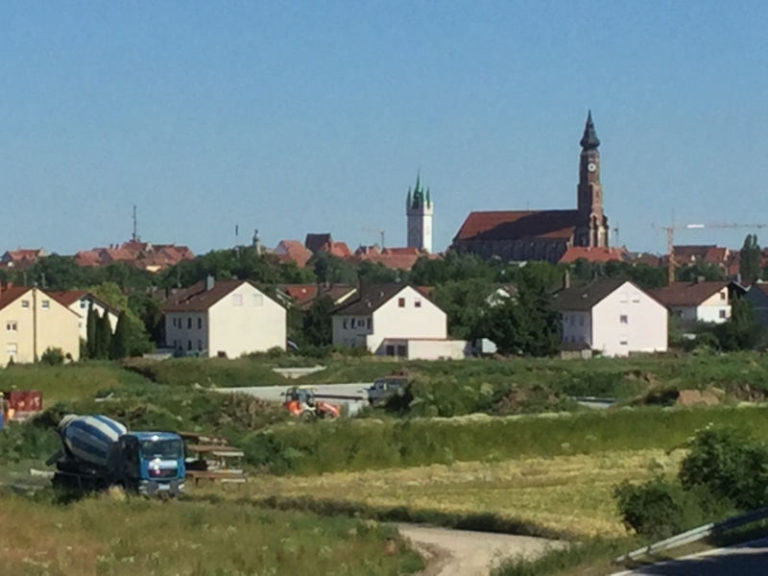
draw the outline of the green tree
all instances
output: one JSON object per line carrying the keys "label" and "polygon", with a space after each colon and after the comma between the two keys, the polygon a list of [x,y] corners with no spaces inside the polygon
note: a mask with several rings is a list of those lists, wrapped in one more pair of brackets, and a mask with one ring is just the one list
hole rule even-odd
{"label": "green tree", "polygon": [[96,352],[97,342],[96,338],[98,314],[92,304],[88,307],[86,331],[87,335],[86,348],[88,358],[96,358]]}
{"label": "green tree", "polygon": [[321,251],[313,256],[310,263],[314,270],[318,283],[333,284],[333,283],[352,284],[357,283],[357,272],[355,266],[349,262],[338,258],[324,251]]}
{"label": "green tree", "polygon": [[303,333],[304,341],[308,344],[316,346],[324,346],[332,344],[332,313],[334,306],[333,302],[329,296],[323,296],[315,300],[310,309],[304,314],[303,321]]}
{"label": "green tree", "polygon": [[103,315],[97,315],[95,335],[95,358],[100,359],[104,359],[109,358],[111,337],[111,327],[110,325],[107,311],[105,311]]}
{"label": "green tree", "polygon": [[128,354],[129,321],[126,312],[122,311],[119,315],[114,334],[111,340],[110,353],[109,355],[111,359],[118,359],[126,357]]}
{"label": "green tree", "polygon": [[448,329],[451,337],[459,339],[470,339],[478,331],[483,315],[488,313],[489,305],[488,301],[495,289],[493,284],[484,278],[477,278],[466,280],[445,282],[436,286],[431,296],[434,301],[448,316]]}
{"label": "green tree", "polygon": [[750,302],[741,298],[735,298],[731,304],[731,317],[725,322],[714,327],[714,334],[721,349],[725,351],[746,350],[753,349],[763,342],[765,329],[756,317]]}
{"label": "green tree", "polygon": [[751,284],[756,280],[760,278],[760,270],[761,250],[755,234],[748,234],[745,238],[743,245],[740,251],[740,273],[742,283],[746,285]]}

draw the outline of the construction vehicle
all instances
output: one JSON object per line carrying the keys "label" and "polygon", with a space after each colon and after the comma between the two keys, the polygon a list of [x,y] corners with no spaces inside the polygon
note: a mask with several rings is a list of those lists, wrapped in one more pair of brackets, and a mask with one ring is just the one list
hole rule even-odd
{"label": "construction vehicle", "polygon": [[90,415],[86,416],[68,415],[63,417],[57,428],[63,447],[47,460],[47,464],[56,466],[52,481],[54,487],[72,491],[85,491],[106,489],[112,486],[119,486],[128,491],[146,495],[176,495],[183,490],[186,473],[183,441],[178,434],[166,432],[129,432],[124,425],[103,415]]}
{"label": "construction vehicle", "polygon": [[331,419],[340,417],[340,406],[320,400],[316,400],[314,389],[308,386],[292,386],[285,391],[284,396],[284,407],[293,415],[301,418],[305,420],[313,420],[319,418],[327,418]]}

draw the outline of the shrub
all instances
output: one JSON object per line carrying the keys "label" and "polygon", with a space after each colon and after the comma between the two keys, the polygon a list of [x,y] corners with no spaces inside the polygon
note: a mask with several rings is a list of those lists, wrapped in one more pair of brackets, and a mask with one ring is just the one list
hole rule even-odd
{"label": "shrub", "polygon": [[690,452],[683,461],[680,472],[680,479],[682,486],[689,489],[696,486],[704,486],[716,497],[729,499],[739,508],[748,509],[763,505],[766,499],[765,492],[768,487],[768,448],[764,444],[751,441],[744,432],[731,429],[707,429],[698,433],[693,441]]}
{"label": "shrub", "polygon": [[61,348],[57,348],[49,347],[43,353],[40,359],[41,362],[52,366],[62,365],[64,361],[64,354]]}
{"label": "shrub", "polygon": [[622,519],[625,525],[639,534],[654,539],[661,539],[681,531],[684,525],[684,511],[683,502],[687,497],[680,486],[668,482],[661,478],[657,478],[644,484],[634,485],[625,482],[617,487],[614,493]]}

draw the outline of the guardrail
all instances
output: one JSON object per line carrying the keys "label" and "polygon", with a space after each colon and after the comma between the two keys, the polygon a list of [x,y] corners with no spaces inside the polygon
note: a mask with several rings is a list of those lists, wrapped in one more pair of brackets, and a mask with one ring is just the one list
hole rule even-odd
{"label": "guardrail", "polygon": [[647,555],[696,542],[709,536],[730,530],[768,517],[768,506],[718,522],[707,524],[636,550],[615,559],[615,563],[621,563]]}

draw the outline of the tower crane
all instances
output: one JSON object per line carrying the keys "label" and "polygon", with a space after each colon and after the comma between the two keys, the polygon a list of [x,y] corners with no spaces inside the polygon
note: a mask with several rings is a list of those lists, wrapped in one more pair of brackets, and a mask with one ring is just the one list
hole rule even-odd
{"label": "tower crane", "polygon": [[380,229],[369,227],[362,227],[361,230],[365,232],[375,233],[379,235],[380,239],[380,248],[383,250],[385,246],[385,229]]}
{"label": "tower crane", "polygon": [[752,228],[757,229],[764,228],[768,228],[768,224],[763,223],[749,224],[726,222],[711,222],[709,223],[686,224],[680,225],[674,225],[662,227],[666,233],[668,266],[667,270],[668,276],[668,284],[670,285],[674,282],[676,263],[674,257],[674,234],[676,230],[708,229],[711,228],[728,228],[732,229],[745,228]]}

